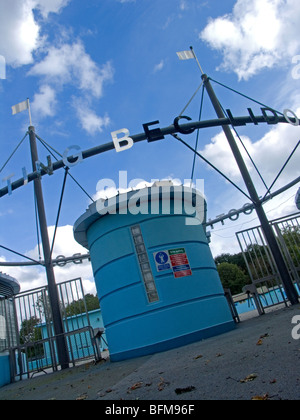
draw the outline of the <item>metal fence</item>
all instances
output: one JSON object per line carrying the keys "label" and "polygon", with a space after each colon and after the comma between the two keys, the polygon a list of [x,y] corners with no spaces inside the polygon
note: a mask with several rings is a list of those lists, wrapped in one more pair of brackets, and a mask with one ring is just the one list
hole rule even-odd
{"label": "metal fence", "polygon": [[282,253],[284,257],[292,278],[295,284],[300,288],[300,214],[296,217],[291,217],[282,219],[278,219],[272,222],[272,225],[275,230]]}
{"label": "metal fence", "polygon": [[8,348],[17,345],[17,334],[16,317],[13,299],[6,297],[0,297],[0,352],[4,351]]}
{"label": "metal fence", "polygon": [[[40,372],[55,371],[59,369],[56,342],[58,338],[54,333],[47,286],[18,294],[13,301],[16,317],[17,341],[9,346],[12,376],[13,380],[31,377]],[[95,337],[94,330],[90,325],[89,316],[86,305],[83,287],[81,279],[74,279],[57,285],[64,330],[64,337],[68,350],[70,365],[74,365],[80,361],[87,359],[101,360],[101,354],[98,341]]]}
{"label": "metal fence", "polygon": [[[287,297],[283,287],[281,279],[271,252],[264,236],[261,226],[256,227],[241,231],[236,233],[237,238],[245,260],[252,283],[256,288],[257,295],[260,300],[262,309],[283,303],[287,305],[288,303]],[[270,222],[274,230],[279,245],[292,279],[300,297],[300,213],[287,217],[281,218]]]}
{"label": "metal fence", "polygon": [[[59,362],[57,356],[57,350],[56,343],[58,336],[52,336],[47,338],[19,345],[9,349],[11,366],[12,378],[14,382],[18,379],[31,378],[36,374],[42,372],[46,373],[59,370]],[[92,327],[88,326],[73,331],[64,333],[63,335],[66,341],[69,354],[69,363],[74,366],[81,360],[89,359],[100,360],[101,356],[97,343],[94,337],[94,332]]]}

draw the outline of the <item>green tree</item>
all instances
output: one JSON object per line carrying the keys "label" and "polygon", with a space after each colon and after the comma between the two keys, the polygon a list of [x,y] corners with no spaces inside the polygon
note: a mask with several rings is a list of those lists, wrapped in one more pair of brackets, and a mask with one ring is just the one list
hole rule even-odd
{"label": "green tree", "polygon": [[220,278],[224,289],[230,289],[233,295],[237,294],[242,293],[242,288],[249,283],[249,278],[238,265],[225,262],[221,262],[217,267]]}
{"label": "green tree", "polygon": [[[19,335],[20,335],[20,344],[26,344],[33,343],[37,342],[42,339],[42,332],[41,327],[37,326],[40,324],[41,320],[34,316],[29,319],[22,322]],[[34,358],[39,357],[44,355],[44,349],[42,344],[38,344],[36,345],[27,347],[27,356],[30,358]]]}
{"label": "green tree", "polygon": [[[80,314],[85,313],[85,309],[84,300],[82,299],[78,299],[80,300],[74,301],[67,306],[66,305],[65,312],[66,316],[72,316]],[[91,294],[88,294],[84,296],[84,298],[86,303],[87,311],[90,311],[95,310],[100,308],[99,300],[98,297]]]}
{"label": "green tree", "polygon": [[289,226],[284,228],[281,232],[285,243],[288,249],[290,255],[292,259],[295,266],[296,267],[298,267],[300,263],[300,227],[298,226]]}
{"label": "green tree", "polygon": [[236,254],[224,253],[220,255],[215,258],[215,262],[217,266],[222,263],[225,262],[239,266],[244,272],[245,273],[247,273],[247,268],[242,252]]}

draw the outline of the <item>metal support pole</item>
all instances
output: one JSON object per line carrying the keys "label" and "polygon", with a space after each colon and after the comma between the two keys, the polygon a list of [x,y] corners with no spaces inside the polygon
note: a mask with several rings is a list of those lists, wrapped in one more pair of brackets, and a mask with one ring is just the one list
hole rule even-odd
{"label": "metal support pole", "polygon": [[[246,165],[229,126],[227,125],[222,127],[230,146],[250,196],[254,204],[257,215],[259,219],[267,242],[269,246],[275,262],[285,290],[288,298],[291,304],[295,305],[299,303],[299,297],[288,270],[278,244],[273,230],[269,223],[262,204],[254,185]],[[208,76],[205,73],[202,77],[204,84],[213,106],[219,119],[225,118],[222,108],[220,104],[209,80]]]}
{"label": "metal support pole", "polygon": [[[36,197],[38,212],[41,235],[44,254],[45,265],[48,284],[48,289],[53,322],[54,332],[57,337],[57,345],[58,359],[62,369],[65,369],[69,367],[68,349],[65,341],[63,325],[60,309],[58,292],[56,285],[53,264],[51,259],[51,255],[49,239],[47,225],[44,202],[41,181],[40,177],[34,180],[34,188]],[[38,160],[38,155],[36,141],[35,128],[30,125],[29,130],[30,145],[33,171],[36,171],[36,163]]]}

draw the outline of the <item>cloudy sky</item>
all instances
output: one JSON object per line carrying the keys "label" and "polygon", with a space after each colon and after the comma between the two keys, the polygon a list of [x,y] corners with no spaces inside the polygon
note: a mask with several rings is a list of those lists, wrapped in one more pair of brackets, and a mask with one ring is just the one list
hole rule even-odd
{"label": "cloudy sky", "polygon": [[[12,115],[11,106],[30,98],[33,123],[39,136],[62,154],[68,147],[76,145],[85,150],[111,141],[111,132],[125,127],[133,134],[142,133],[144,123],[159,120],[161,127],[169,126],[184,108],[199,85],[201,75],[195,61],[179,61],[175,52],[189,49],[192,44],[205,72],[212,78],[280,111],[289,108],[300,114],[300,40],[299,36],[300,4],[297,0],[105,0],[0,0],[0,169],[26,133],[29,123],[28,112]],[[193,154],[170,136],[153,144],[142,143],[123,153],[111,152],[89,159],[70,171],[91,196],[95,196],[99,180],[110,178],[118,185],[119,171],[128,171],[128,180],[177,179],[191,179]],[[300,138],[300,129],[287,124],[238,127],[238,132],[268,185],[272,182]],[[37,243],[32,184],[0,199],[0,244],[37,259]],[[72,180],[68,179],[54,252],[54,256],[86,252],[73,239],[72,226],[91,202]],[[242,206],[248,200],[202,162],[197,160],[195,177],[204,180],[209,219]],[[242,188],[243,183],[221,129],[205,129],[200,132],[198,150]],[[240,217],[238,221],[215,225],[211,246],[214,255],[239,251],[234,232],[258,224],[255,215]],[[43,179],[50,238],[53,234],[64,173],[60,171]],[[247,107],[260,116],[260,106],[215,84],[213,85],[223,107],[231,109],[235,116],[247,115]],[[31,172],[29,146],[27,138],[0,174],[1,186],[6,186],[4,179],[14,174],[12,180],[22,178],[22,167]],[[87,291],[94,291],[93,277],[89,263],[55,268],[57,280],[61,281],[82,276]],[[265,206],[269,218],[273,219],[296,211],[294,200],[297,186]],[[3,269],[21,281],[23,290],[45,284],[44,271],[34,268]],[[299,176],[299,148],[274,188],[279,188]],[[184,113],[194,120],[198,120],[201,97],[199,92]],[[265,194],[265,188],[257,176],[251,162],[246,160],[260,195]],[[202,119],[216,118],[206,95]],[[0,258],[5,261],[19,261],[19,257],[0,249]],[[196,133],[183,137],[190,145],[195,146]],[[40,161],[45,162],[48,152],[39,144]]]}

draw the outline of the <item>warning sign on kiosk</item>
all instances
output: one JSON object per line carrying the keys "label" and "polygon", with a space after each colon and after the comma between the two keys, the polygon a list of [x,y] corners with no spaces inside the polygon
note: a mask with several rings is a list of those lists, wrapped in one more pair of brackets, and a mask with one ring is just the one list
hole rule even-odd
{"label": "warning sign on kiosk", "polygon": [[167,250],[154,253],[154,257],[156,265],[157,271],[161,272],[172,269],[175,278],[190,276],[192,275],[192,271],[190,265],[186,252],[184,248],[178,248],[176,249]]}
{"label": "warning sign on kiosk", "polygon": [[170,258],[171,264],[173,269],[174,277],[177,278],[183,277],[190,276],[192,275],[192,271],[189,262],[186,252],[184,248],[179,248],[177,249],[173,249],[168,251]]}
{"label": "warning sign on kiosk", "polygon": [[154,253],[154,257],[156,265],[157,271],[160,272],[165,271],[171,269],[171,263],[168,251],[162,251]]}

